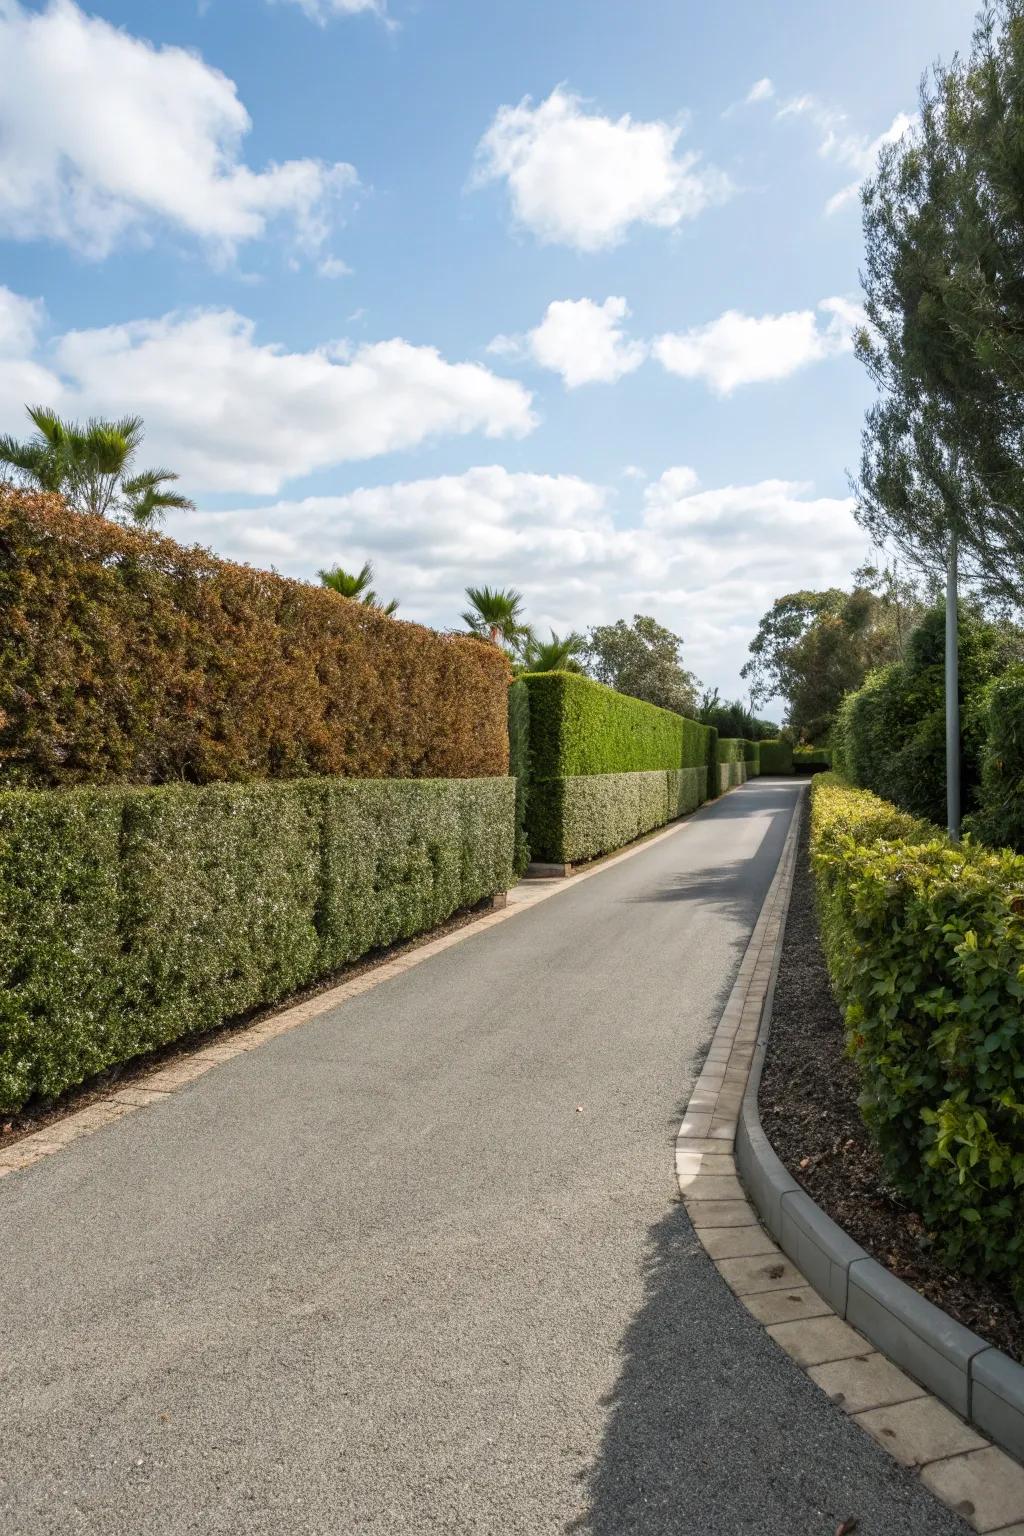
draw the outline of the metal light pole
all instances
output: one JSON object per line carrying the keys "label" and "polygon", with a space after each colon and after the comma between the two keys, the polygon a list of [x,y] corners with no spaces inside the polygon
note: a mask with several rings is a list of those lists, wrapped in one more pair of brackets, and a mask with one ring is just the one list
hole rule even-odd
{"label": "metal light pole", "polygon": [[949,836],[953,842],[959,842],[961,813],[960,754],[960,718],[958,684],[958,539],[955,529],[951,533],[948,555],[946,593],[945,664],[946,773],[947,783],[947,823]]}

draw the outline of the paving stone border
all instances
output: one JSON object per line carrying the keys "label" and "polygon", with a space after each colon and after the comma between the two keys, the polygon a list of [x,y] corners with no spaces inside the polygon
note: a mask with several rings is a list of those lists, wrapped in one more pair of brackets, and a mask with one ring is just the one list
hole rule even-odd
{"label": "paving stone border", "polygon": [[926,1486],[981,1533],[1024,1536],[1024,1469],[1014,1457],[1024,1457],[1024,1369],[963,1327],[876,1262],[811,1200],[773,1152],[759,1120],[757,1099],[806,795],[800,797],[777,869],[675,1141],[679,1189],[696,1232],[726,1283],[774,1339],[830,1398],[903,1465],[916,1469]]}

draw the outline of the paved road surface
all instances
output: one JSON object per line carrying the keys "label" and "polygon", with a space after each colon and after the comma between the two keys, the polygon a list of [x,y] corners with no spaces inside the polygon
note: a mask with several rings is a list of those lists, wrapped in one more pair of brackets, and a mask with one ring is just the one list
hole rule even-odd
{"label": "paved road surface", "polygon": [[791,784],[758,780],[704,810],[650,849],[447,951],[314,1022],[219,1067],[190,1087],[0,1184],[0,1531],[21,1536],[184,1536],[472,1533],[602,1536],[832,1536],[840,1519],[858,1517],[858,1536],[952,1536],[966,1529],[839,1414],[737,1304],[704,1255],[675,1196],[671,1138],[779,855],[797,792]]}

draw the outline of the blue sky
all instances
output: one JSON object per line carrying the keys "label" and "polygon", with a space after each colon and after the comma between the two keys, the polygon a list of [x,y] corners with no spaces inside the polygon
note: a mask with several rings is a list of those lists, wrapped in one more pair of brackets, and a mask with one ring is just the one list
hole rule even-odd
{"label": "blue sky", "polygon": [[147,459],[177,467],[199,511],[174,517],[168,531],[235,557],[311,578],[322,564],[376,562],[379,591],[400,598],[402,616],[453,627],[467,582],[516,583],[538,626],[577,627],[649,611],[684,636],[688,665],[730,695],[759,615],[778,593],[843,581],[869,551],[850,514],[847,482],[870,389],[848,347],[857,304],[861,235],[856,191],[882,138],[907,122],[923,69],[969,43],[974,0],[866,0],[858,6],[758,0],[386,0],[110,0],[87,7],[0,0],[0,430],[19,430],[23,403],[46,400],[70,414],[142,412],[148,425]]}

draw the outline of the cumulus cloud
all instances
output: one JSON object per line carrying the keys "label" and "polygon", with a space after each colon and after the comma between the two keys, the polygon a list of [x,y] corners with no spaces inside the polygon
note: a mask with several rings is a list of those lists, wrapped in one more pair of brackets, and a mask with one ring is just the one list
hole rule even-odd
{"label": "cumulus cloud", "polygon": [[46,398],[54,404],[60,397],[60,386],[47,369],[33,358],[45,319],[45,310],[41,300],[25,298],[0,285],[0,432],[10,431],[16,433],[26,427],[25,406]]}
{"label": "cumulus cloud", "polygon": [[874,170],[883,147],[900,140],[918,122],[916,117],[903,112],[897,114],[889,127],[875,137],[850,129],[848,115],[839,109],[826,105],[809,93],[788,99],[778,109],[776,119],[803,118],[811,122],[819,137],[818,152],[821,158],[832,161],[854,176],[826,201],[825,213],[831,215],[856,199],[865,180]]}
{"label": "cumulus cloud", "polygon": [[574,476],[515,472],[490,464],[460,474],[362,488],[340,495],[223,512],[176,515],[169,526],[178,537],[200,540],[235,558],[273,563],[288,573],[308,578],[318,567],[339,563],[352,567],[373,558],[380,590],[401,599],[403,615],[443,627],[457,625],[466,583],[512,584],[527,594],[530,619],[540,627],[579,628],[647,611],[685,636],[687,664],[728,693],[739,691],[738,671],[762,613],[782,591],[842,583],[868,553],[848,499],[816,496],[811,485],[778,480],[702,489],[692,467],[674,466],[646,485],[615,490]]}
{"label": "cumulus cloud", "polygon": [[630,314],[625,298],[613,295],[600,304],[588,299],[555,301],[549,304],[541,324],[522,337],[497,336],[491,343],[488,350],[499,355],[530,358],[540,366],[560,373],[567,389],[594,382],[610,383],[639,368],[647,353],[646,345],[627,338],[622,323]]}
{"label": "cumulus cloud", "polygon": [[560,87],[537,106],[527,97],[516,106],[502,106],[479,144],[473,186],[499,181],[506,183],[516,221],[542,241],[593,251],[620,243],[635,223],[671,229],[732,193],[727,175],[701,163],[698,153],[676,151],[682,128],[662,121],[636,122],[627,114],[616,120],[586,111],[582,99]]}
{"label": "cumulus cloud", "polygon": [[[11,294],[0,305],[0,334],[11,334],[15,366],[23,370],[15,390],[5,376],[2,396],[8,403],[2,429],[17,430],[24,401],[58,404],[69,414],[119,415],[128,407],[145,417],[149,454],[179,470],[190,494],[210,489],[275,495],[288,480],[333,465],[413,447],[437,436],[481,432],[490,438],[525,435],[535,424],[529,392],[518,382],[501,378],[478,363],[449,363],[436,349],[397,338],[350,347],[342,342],[300,353],[257,341],[253,322],[232,310],[208,310],[67,333],[50,344],[45,369],[29,355],[39,317]],[[19,402],[12,420],[12,389]]]}
{"label": "cumulus cloud", "polygon": [[243,243],[261,237],[273,221],[285,220],[302,247],[318,250],[327,238],[338,199],[359,183],[353,166],[301,158],[254,170],[241,159],[242,142],[252,125],[233,82],[194,53],[172,46],[157,47],[84,12],[71,0],[52,0],[43,10],[30,10],[16,0],[0,0],[0,57],[17,63],[6,71],[0,99],[0,234],[13,239],[54,239],[89,257],[102,258],[126,237],[146,238],[155,226],[164,225],[201,240],[225,260]]}
{"label": "cumulus cloud", "polygon": [[863,320],[863,312],[851,301],[837,297],[821,301],[816,312],[810,309],[757,317],[731,310],[709,323],[681,333],[665,333],[654,340],[651,351],[667,371],[682,377],[704,380],[718,394],[726,396],[742,385],[784,379],[809,364],[852,350],[852,332]]}

